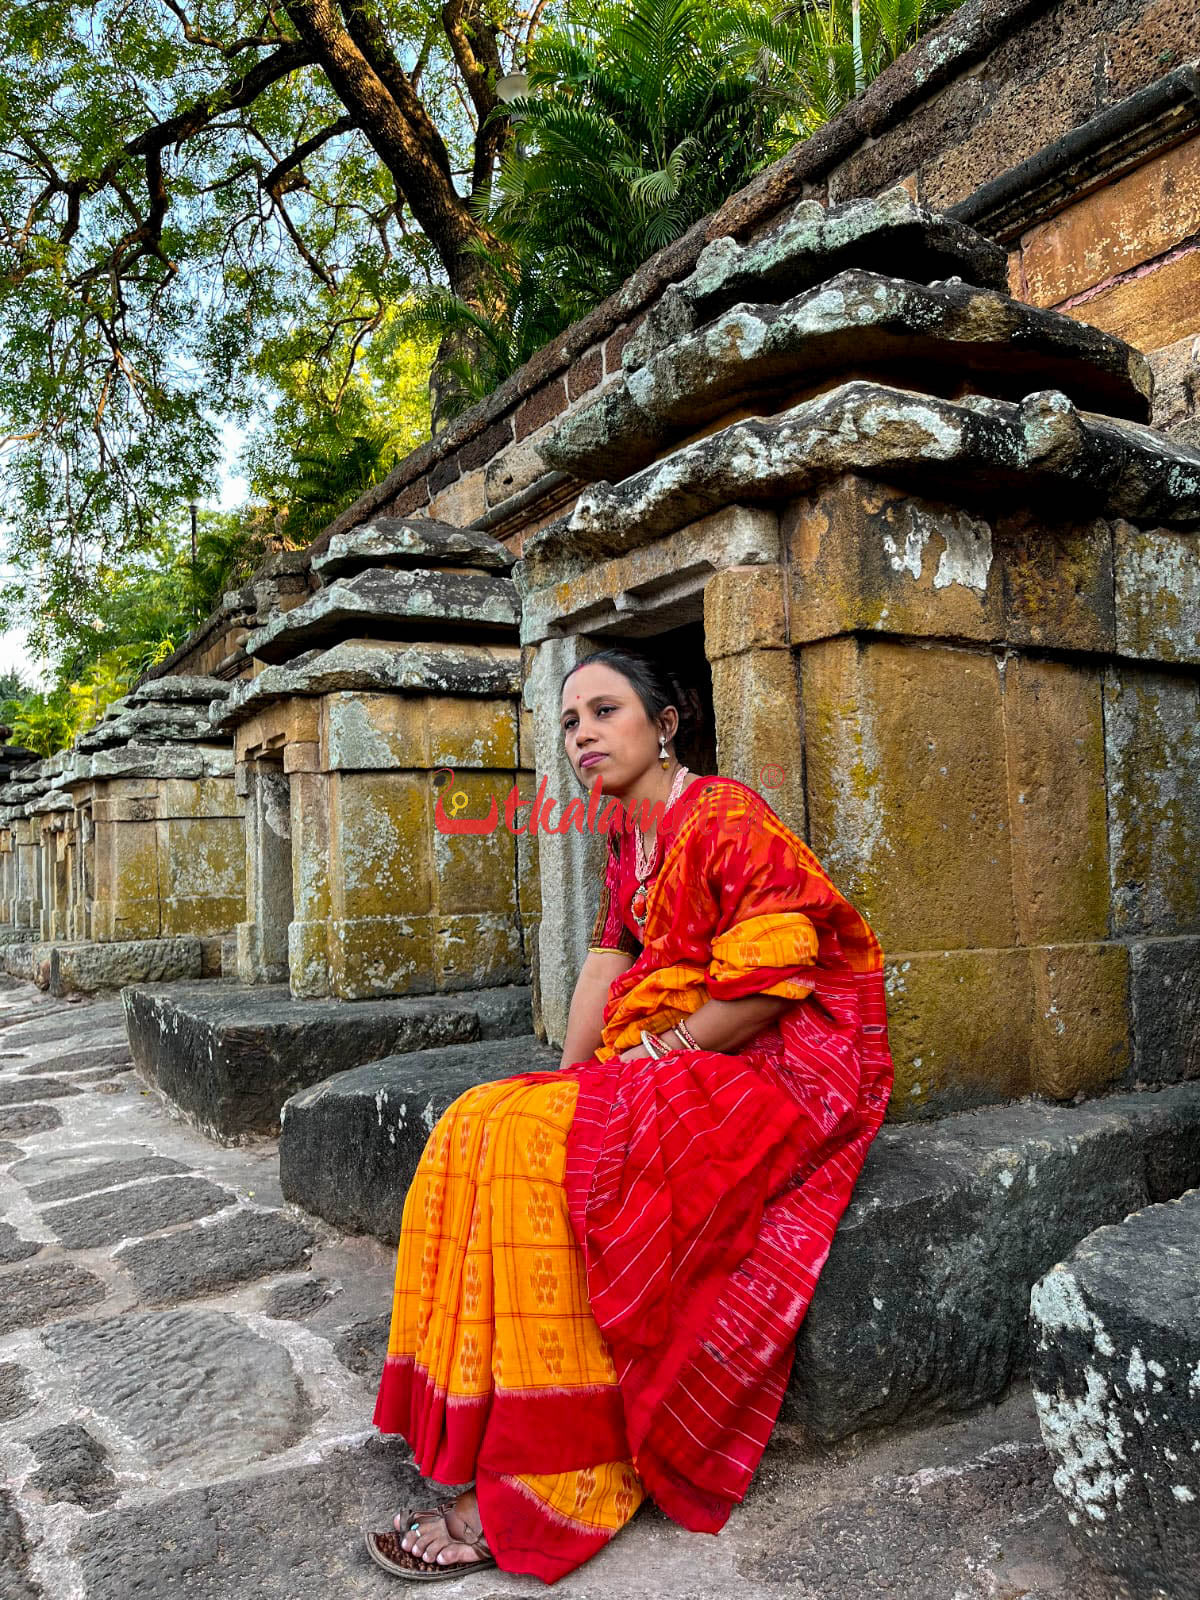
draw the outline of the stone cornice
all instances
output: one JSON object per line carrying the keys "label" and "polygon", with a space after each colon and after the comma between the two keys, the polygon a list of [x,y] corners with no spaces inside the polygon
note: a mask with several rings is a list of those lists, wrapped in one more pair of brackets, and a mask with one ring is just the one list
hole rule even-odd
{"label": "stone cornice", "polygon": [[672,443],[742,404],[770,410],[756,403],[784,385],[795,391],[848,371],[905,370],[934,389],[948,379],[1016,399],[1028,392],[1031,376],[1044,388],[1063,388],[1078,405],[1141,421],[1148,419],[1152,377],[1146,357],[1118,339],[1053,311],[1038,310],[998,293],[957,282],[922,284],[851,268],[777,305],[738,305],[699,330],[678,338],[564,420],[540,450],[545,460],[584,479],[612,478],[644,464]]}
{"label": "stone cornice", "polygon": [[599,483],[584,491],[570,517],[536,533],[526,544],[524,583],[530,590],[555,579],[562,562],[619,555],[730,505],[778,503],[847,472],[896,483],[914,482],[928,496],[943,494],[964,504],[1035,499],[1039,507],[1126,518],[1137,526],[1200,527],[1200,454],[1146,427],[1078,411],[1066,396],[1052,391],[1031,394],[1020,404],[978,396],[953,401],[856,380],[772,417],[742,420],[676,451],[619,484]]}
{"label": "stone cornice", "polygon": [[347,640],[324,652],[312,652],[286,665],[270,666],[255,678],[237,686],[229,700],[212,706],[213,726],[227,734],[269,706],[291,698],[309,698],[340,692],[433,693],[476,696],[515,695],[521,690],[520,653],[518,646],[494,646],[434,644],[393,645],[371,640]]}

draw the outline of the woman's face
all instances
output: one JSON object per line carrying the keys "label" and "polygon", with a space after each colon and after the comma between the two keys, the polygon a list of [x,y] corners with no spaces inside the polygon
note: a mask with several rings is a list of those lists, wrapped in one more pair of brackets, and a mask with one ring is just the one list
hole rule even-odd
{"label": "woman's face", "polygon": [[[651,720],[630,681],[608,664],[582,665],[570,675],[563,687],[561,719],[566,751],[576,773],[589,790],[600,778],[605,793],[619,795],[625,792],[659,760],[659,727]],[[669,710],[664,720],[674,721]],[[674,728],[666,728],[668,739]]]}

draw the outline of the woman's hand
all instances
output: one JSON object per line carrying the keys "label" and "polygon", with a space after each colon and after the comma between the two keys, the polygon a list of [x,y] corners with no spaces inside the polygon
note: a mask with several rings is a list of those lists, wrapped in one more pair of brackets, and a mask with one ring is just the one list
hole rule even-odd
{"label": "woman's hand", "polygon": [[[730,1001],[709,999],[687,1018],[687,1029],[699,1050],[721,1053],[736,1053],[739,1047],[777,1019],[793,1002],[773,996],[752,995]],[[657,1037],[668,1052],[692,1049],[671,1026],[658,1029]],[[646,1059],[650,1054],[641,1042],[620,1053],[620,1059],[625,1062]]]}
{"label": "woman's hand", "polygon": [[619,952],[588,951],[573,993],[560,1067],[567,1067],[591,1058],[601,1042],[604,1011],[610,986],[632,963],[632,956]]}

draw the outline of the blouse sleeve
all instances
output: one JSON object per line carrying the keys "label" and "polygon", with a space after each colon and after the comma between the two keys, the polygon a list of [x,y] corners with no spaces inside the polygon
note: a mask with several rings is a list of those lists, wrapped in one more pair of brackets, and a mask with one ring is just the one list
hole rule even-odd
{"label": "blouse sleeve", "polygon": [[589,952],[625,954],[635,958],[640,952],[641,947],[625,923],[620,913],[619,868],[620,858],[614,837],[605,852],[605,864],[601,880],[601,892],[598,913],[589,944]]}

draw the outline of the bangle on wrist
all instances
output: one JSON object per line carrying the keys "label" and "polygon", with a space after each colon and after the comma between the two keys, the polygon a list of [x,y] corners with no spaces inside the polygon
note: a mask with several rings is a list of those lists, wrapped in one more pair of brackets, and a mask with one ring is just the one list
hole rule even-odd
{"label": "bangle on wrist", "polygon": [[661,1037],[646,1030],[642,1030],[640,1035],[642,1044],[648,1055],[653,1059],[658,1060],[671,1052],[664,1043]]}
{"label": "bangle on wrist", "polygon": [[694,1051],[698,1051],[702,1048],[695,1039],[682,1019],[673,1025],[673,1030],[680,1041],[683,1048]]}

